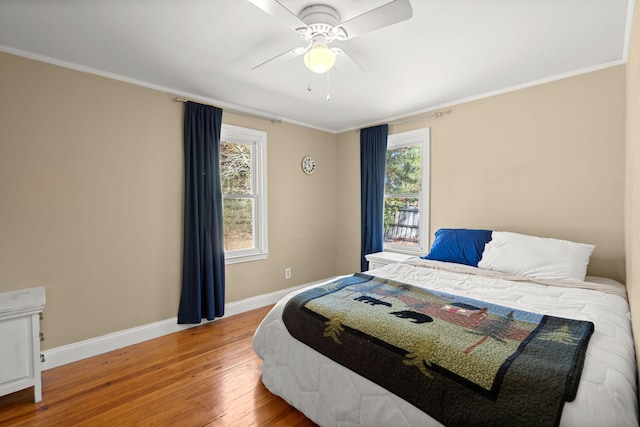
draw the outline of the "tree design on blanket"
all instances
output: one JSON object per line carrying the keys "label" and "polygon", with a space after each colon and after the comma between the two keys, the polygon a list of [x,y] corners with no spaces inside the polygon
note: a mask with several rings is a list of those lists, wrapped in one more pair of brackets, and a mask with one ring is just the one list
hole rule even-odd
{"label": "tree design on blanket", "polygon": [[415,366],[427,377],[433,379],[433,375],[429,372],[428,367],[431,367],[434,359],[433,355],[434,351],[438,344],[437,337],[428,337],[409,348],[409,352],[406,356],[407,359],[403,360],[403,364],[411,366]]}
{"label": "tree design on blanket", "polygon": [[565,323],[560,327],[552,331],[538,335],[540,340],[548,341],[552,341],[560,343],[569,345],[573,345],[577,343],[577,339],[573,334],[568,324]]}
{"label": "tree design on blanket", "polygon": [[336,343],[341,345],[343,343],[339,339],[340,333],[344,331],[342,324],[345,317],[345,313],[340,313],[326,321],[325,324],[327,326],[324,331],[323,336],[332,338]]}
{"label": "tree design on blanket", "polygon": [[475,331],[469,331],[469,333],[483,336],[478,341],[464,350],[464,354],[468,354],[476,348],[485,342],[488,338],[492,338],[497,341],[504,342],[504,338],[508,336],[511,330],[511,325],[514,319],[513,314],[514,314],[512,310],[506,317],[499,317],[495,320],[487,319],[475,328]]}

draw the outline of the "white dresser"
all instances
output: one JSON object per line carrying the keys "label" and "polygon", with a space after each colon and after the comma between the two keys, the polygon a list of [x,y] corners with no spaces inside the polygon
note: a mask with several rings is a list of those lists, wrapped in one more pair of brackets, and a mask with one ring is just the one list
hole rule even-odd
{"label": "white dresser", "polygon": [[40,313],[43,311],[46,299],[44,286],[0,293],[0,396],[30,387],[34,387],[34,399],[37,403],[42,400],[41,367],[40,356]]}
{"label": "white dresser", "polygon": [[366,255],[365,258],[368,262],[368,269],[370,270],[381,267],[388,264],[400,262],[416,257],[416,255],[410,255],[398,253],[390,252],[379,252]]}

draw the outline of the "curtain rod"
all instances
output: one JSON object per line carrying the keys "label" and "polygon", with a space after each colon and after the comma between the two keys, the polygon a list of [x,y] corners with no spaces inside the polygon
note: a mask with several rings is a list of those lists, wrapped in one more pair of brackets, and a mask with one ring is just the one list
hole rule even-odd
{"label": "curtain rod", "polygon": [[[273,123],[282,123],[282,119],[273,118],[252,113],[245,112],[231,109],[223,109],[223,110],[234,114],[243,115],[249,117],[265,120],[269,121]],[[189,99],[182,97],[175,97],[174,100],[178,102],[186,102],[190,101]]]}
{"label": "curtain rod", "polygon": [[429,114],[401,120],[396,121],[388,123],[388,125],[393,125],[405,123],[423,119],[432,117],[436,118],[440,118],[443,114],[449,114],[453,111],[452,110],[449,110],[445,111],[441,111]]}
{"label": "curtain rod", "polygon": [[[392,122],[387,123],[387,125],[393,125],[405,123],[415,121],[432,117],[436,118],[440,118],[443,114],[449,114],[453,112],[450,108],[449,110],[445,111],[441,111],[433,113],[426,115],[421,115],[419,116],[406,119],[399,120]],[[356,129],[355,132],[358,132],[362,129]]]}

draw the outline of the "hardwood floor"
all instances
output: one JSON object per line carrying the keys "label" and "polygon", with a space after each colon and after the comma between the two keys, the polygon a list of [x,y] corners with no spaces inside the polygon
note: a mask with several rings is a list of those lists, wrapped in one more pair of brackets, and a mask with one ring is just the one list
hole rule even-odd
{"label": "hardwood floor", "polygon": [[271,394],[261,383],[260,360],[252,350],[252,336],[257,326],[271,307],[265,307],[155,339],[43,372],[43,400],[37,404],[33,402],[33,388],[0,397],[0,425],[5,426],[234,426],[315,426],[312,422],[280,398]]}

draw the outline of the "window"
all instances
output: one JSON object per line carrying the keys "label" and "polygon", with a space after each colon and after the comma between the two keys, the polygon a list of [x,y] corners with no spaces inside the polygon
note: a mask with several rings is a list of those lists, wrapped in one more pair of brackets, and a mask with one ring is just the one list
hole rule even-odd
{"label": "window", "polygon": [[222,124],[221,131],[220,163],[224,216],[224,236],[225,258],[228,264],[267,258],[267,208],[266,185],[266,144],[267,140],[265,132]]}
{"label": "window", "polygon": [[430,135],[429,128],[395,134],[388,136],[386,163],[384,212],[384,250],[416,254],[425,254],[428,244],[429,212],[429,173]]}

